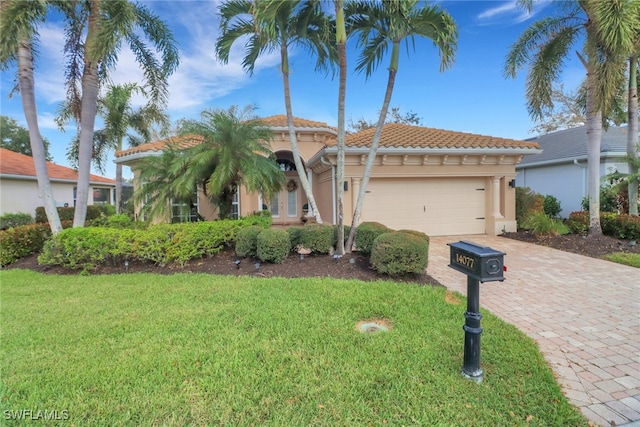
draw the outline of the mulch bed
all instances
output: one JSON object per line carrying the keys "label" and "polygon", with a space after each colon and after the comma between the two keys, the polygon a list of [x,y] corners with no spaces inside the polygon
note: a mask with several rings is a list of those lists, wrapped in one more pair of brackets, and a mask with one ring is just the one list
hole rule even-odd
{"label": "mulch bed", "polygon": [[640,243],[632,246],[629,241],[604,235],[594,236],[585,236],[577,234],[573,234],[554,236],[538,236],[528,231],[520,231],[516,233],[506,233],[502,235],[504,237],[550,247],[568,252],[575,253],[595,258],[602,258],[606,255],[617,252],[636,253],[640,254]]}

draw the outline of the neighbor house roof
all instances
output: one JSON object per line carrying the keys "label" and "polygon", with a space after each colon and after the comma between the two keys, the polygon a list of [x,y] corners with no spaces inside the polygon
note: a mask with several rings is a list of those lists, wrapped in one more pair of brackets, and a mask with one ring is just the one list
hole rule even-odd
{"label": "neighbor house roof", "polygon": [[[294,127],[298,129],[310,128],[317,129],[328,129],[335,130],[335,128],[331,127],[325,122],[313,121],[300,118],[294,116],[293,119]],[[264,118],[259,119],[268,126],[271,127],[288,127],[287,115],[275,115]]]}
{"label": "neighbor house roof", "polygon": [[[392,123],[384,125],[380,141],[380,147],[387,148],[413,148],[418,149],[422,148],[445,149],[450,148],[454,149],[477,148],[515,148],[536,149],[540,147],[534,142],[527,142],[519,140],[508,139],[462,132]],[[344,143],[349,147],[368,148],[371,144],[375,130],[375,128],[371,128],[347,136]],[[335,145],[336,141],[332,140],[326,145]]]}
{"label": "neighbor house roof", "polygon": [[[525,157],[518,167],[543,163],[545,164],[566,162],[581,159],[586,159],[587,155],[587,133],[586,126],[578,127],[555,132],[529,139],[527,141],[538,143],[543,150],[543,153]],[[624,155],[626,151],[627,131],[627,127],[611,127],[606,131],[602,130],[601,153],[605,154]]]}
{"label": "neighbor house roof", "polygon": [[[32,157],[5,149],[0,148],[0,176],[6,177],[10,176],[16,178],[22,177],[29,178],[36,178],[35,166]],[[47,169],[50,180],[55,181],[77,181],[78,175],[76,170],[47,161]],[[90,183],[115,184],[115,180],[96,175],[90,174]]]}

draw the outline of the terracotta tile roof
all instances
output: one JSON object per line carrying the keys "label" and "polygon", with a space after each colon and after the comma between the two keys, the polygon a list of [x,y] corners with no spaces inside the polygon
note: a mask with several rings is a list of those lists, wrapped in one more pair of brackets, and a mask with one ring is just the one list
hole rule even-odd
{"label": "terracotta tile roof", "polygon": [[[468,133],[399,124],[388,124],[384,126],[380,142],[380,147],[394,148],[530,148],[535,149],[539,148],[538,144],[524,141],[487,136]],[[373,138],[375,127],[353,134],[347,135],[345,143],[349,147],[369,147]],[[332,139],[326,143],[331,146],[336,145],[336,140]]]}
{"label": "terracotta tile roof", "polygon": [[[320,128],[335,129],[332,127],[328,126],[328,124],[324,122],[320,122],[308,120],[296,117],[293,117],[294,126],[297,128]],[[272,127],[288,127],[287,119],[287,115],[275,115],[259,119],[266,125]]]}
{"label": "terracotta tile roof", "polygon": [[139,145],[139,146],[120,151],[115,153],[115,157],[121,157],[132,154],[152,151],[157,152],[162,150],[169,145],[173,145],[177,148],[182,149],[190,148],[203,142],[203,137],[196,135],[186,135],[179,137],[171,137],[149,143]]}
{"label": "terracotta tile roof", "polygon": [[[32,157],[5,149],[0,149],[0,175],[15,175],[32,177],[36,176],[34,163]],[[47,168],[50,180],[66,180],[77,181],[78,174],[76,170],[47,161]],[[115,184],[115,180],[96,175],[90,174],[90,182],[111,184]]]}

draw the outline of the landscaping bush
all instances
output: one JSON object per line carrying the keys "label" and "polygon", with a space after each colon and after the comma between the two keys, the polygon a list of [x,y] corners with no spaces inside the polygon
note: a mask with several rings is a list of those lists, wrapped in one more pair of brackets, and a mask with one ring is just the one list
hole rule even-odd
{"label": "landscaping bush", "polygon": [[[115,208],[110,205],[88,205],[85,220],[87,222],[98,218],[103,214],[107,216],[115,213]],[[59,217],[61,221],[73,221],[74,219],[75,207],[57,207]],[[37,207],[36,212],[35,222],[40,223],[49,222],[45,212],[44,207]]]}
{"label": "landscaping bush", "polygon": [[552,218],[541,212],[537,212],[530,215],[522,226],[523,229],[532,231],[536,235],[558,235],[567,234],[571,231],[568,226],[558,219]]}
{"label": "landscaping bush", "polygon": [[548,217],[553,218],[557,218],[562,209],[561,208],[561,204],[559,200],[555,197],[551,195],[545,195],[543,201],[543,211]]}
{"label": "landscaping bush", "polygon": [[422,232],[416,231],[417,230],[401,229],[403,230],[398,230],[399,233],[404,233],[412,235],[423,239],[429,242],[430,239],[428,235]]}
{"label": "landscaping bush", "polygon": [[[338,238],[338,226],[333,226],[334,232],[333,246],[337,248]],[[351,227],[347,225],[343,225],[344,235],[344,243],[346,243]]]}
{"label": "landscaping bush", "polygon": [[600,222],[603,234],[605,235],[619,237],[619,232],[618,234],[619,227],[617,217],[618,219],[618,214],[609,212],[600,212]]}
{"label": "landscaping bush", "polygon": [[355,243],[358,251],[366,255],[371,253],[374,240],[381,234],[390,232],[391,230],[384,225],[377,222],[363,222],[357,227],[355,237]]}
{"label": "landscaping bush", "polygon": [[146,227],[146,222],[137,222],[133,221],[132,217],[126,214],[116,214],[109,216],[102,214],[97,218],[87,222],[87,226],[97,227],[118,228],[135,228],[137,229]]}
{"label": "landscaping bush", "polygon": [[293,226],[294,227],[289,227],[285,230],[287,231],[289,235],[291,248],[292,250],[302,243],[302,237],[303,229],[305,228],[301,227]]}
{"label": "landscaping bush", "polygon": [[329,253],[333,247],[334,239],[334,231],[333,226],[325,224],[307,224],[303,227],[302,234],[302,245],[306,248],[319,253]]}
{"label": "landscaping bush", "polygon": [[566,224],[569,228],[570,232],[574,234],[587,234],[589,227],[589,211],[577,211],[570,213],[568,218]]}
{"label": "landscaping bush", "polygon": [[516,219],[518,226],[525,223],[528,216],[535,212],[543,212],[544,197],[534,192],[528,187],[516,187]]}
{"label": "landscaping bush", "polygon": [[428,262],[428,254],[429,242],[422,237],[411,233],[401,232],[390,232],[379,235],[373,243],[370,260],[371,265],[379,272],[393,276],[400,276],[410,274],[422,274],[426,270]]}
{"label": "landscaping bush", "polygon": [[5,230],[12,227],[17,227],[19,226],[33,224],[34,220],[30,214],[24,213],[8,213],[0,216],[0,230]]}
{"label": "landscaping bush", "polygon": [[265,229],[259,226],[248,226],[238,231],[235,241],[235,254],[241,257],[255,257],[257,254],[257,235]]}
{"label": "landscaping bush", "polygon": [[30,255],[41,250],[45,242],[52,233],[48,224],[29,224],[0,231],[0,266],[4,266],[12,263],[19,259]]}
{"label": "landscaping bush", "polygon": [[[621,208],[618,198],[616,189],[609,185],[605,185],[600,187],[600,212],[608,212],[617,213]],[[588,212],[589,210],[589,197],[585,196],[581,202],[581,206],[582,210]]]}
{"label": "landscaping bush", "polygon": [[265,262],[280,263],[286,259],[289,254],[291,245],[288,232],[283,229],[265,229],[257,237],[257,255],[259,259]]}

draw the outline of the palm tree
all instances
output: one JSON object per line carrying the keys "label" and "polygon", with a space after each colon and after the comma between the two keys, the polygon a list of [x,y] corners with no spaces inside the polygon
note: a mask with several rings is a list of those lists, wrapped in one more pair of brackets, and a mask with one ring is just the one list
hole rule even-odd
{"label": "palm tree", "polygon": [[[93,138],[100,83],[117,62],[117,54],[123,42],[126,42],[143,69],[146,86],[154,105],[165,106],[167,99],[167,79],[178,66],[178,52],[174,38],[167,25],[143,5],[131,3],[127,0],[115,0],[107,1],[93,0],[84,2],[76,2],[73,11],[67,14],[68,29],[65,50],[70,59],[67,65],[68,102],[80,127],[78,158],[78,174],[77,201],[74,219],[74,227],[84,225],[88,200],[89,178],[93,148]],[[160,58],[156,58],[155,52],[146,45],[143,35],[160,54]]]}
{"label": "palm tree", "polygon": [[13,63],[17,61],[18,73],[18,86],[21,96],[23,108],[28,127],[30,142],[39,190],[52,233],[55,234],[62,230],[61,222],[58,214],[47,171],[46,152],[41,135],[39,130],[35,97],[33,65],[33,50],[32,45],[38,35],[37,30],[38,24],[45,21],[47,10],[46,1],[28,2],[18,0],[8,0],[0,3],[0,32],[2,36],[0,40],[0,63],[3,70]]}
{"label": "palm tree", "polygon": [[[98,114],[104,118],[104,128],[94,131],[94,137],[92,159],[96,168],[104,173],[107,155],[111,150],[119,151],[123,149],[125,137],[131,147],[151,141],[151,131],[153,124],[158,124],[165,130],[169,125],[169,118],[158,106],[151,103],[139,108],[133,108],[131,104],[133,95],[140,93],[144,95],[144,89],[135,83],[129,83],[118,85],[110,85],[107,89],[106,94],[98,99]],[[117,213],[121,212],[122,178],[122,164],[116,163],[116,189],[115,200]],[[67,152],[67,157],[71,163],[77,165],[79,152],[79,141],[76,137]],[[61,125],[71,118],[71,110],[67,103],[62,110],[57,124]]]}
{"label": "palm tree", "polygon": [[336,181],[338,182],[337,191],[337,229],[338,231],[336,252],[341,255],[345,254],[344,233],[344,185],[342,185],[344,180],[345,160],[345,137],[346,133],[345,114],[346,81],[347,63],[346,43],[347,39],[344,8],[344,0],[334,0],[336,15],[336,41],[338,54],[339,70],[338,120],[337,143],[337,154]]}
{"label": "palm tree", "polygon": [[209,199],[219,207],[221,219],[232,217],[232,200],[239,187],[243,186],[250,192],[260,192],[267,200],[281,189],[285,181],[285,177],[276,162],[270,147],[272,132],[255,117],[253,107],[248,107],[240,112],[236,106],[225,110],[203,111],[200,121],[186,120],[181,123],[179,132],[182,138],[192,138],[198,141],[193,147],[181,150],[170,147],[162,156],[145,159],[140,167],[141,173],[139,178],[145,183],[144,191],[138,193],[137,200],[142,201],[144,197],[151,197],[151,202],[147,201],[147,212],[153,216],[160,216],[165,212],[168,201],[172,198],[193,203],[192,197],[196,188],[200,188]]}
{"label": "palm tree", "polygon": [[370,0],[348,2],[346,9],[350,34],[358,36],[358,44],[362,49],[356,68],[357,71],[365,71],[367,79],[378,66],[390,48],[389,74],[383,102],[366,163],[352,221],[352,225],[346,245],[347,251],[351,251],[365,196],[393,91],[398,69],[401,43],[404,41],[408,50],[410,46],[415,48],[415,38],[420,37],[431,39],[439,51],[441,72],[453,64],[457,43],[457,27],[452,17],[437,5],[430,5],[418,0],[392,0],[381,2]]}
{"label": "palm tree", "polygon": [[[625,52],[630,52],[633,39],[632,35],[638,18],[637,5],[627,2],[615,1],[585,0],[577,2],[559,2],[562,15],[544,18],[531,25],[511,48],[506,60],[505,75],[515,77],[518,70],[526,64],[530,65],[526,87],[526,95],[529,114],[535,119],[539,119],[553,108],[552,95],[553,86],[559,79],[564,61],[573,45],[584,37],[583,53],[576,53],[587,71],[586,95],[588,184],[590,219],[589,234],[601,234],[600,217],[599,184],[600,152],[603,110],[607,114],[611,110],[616,94],[624,79],[624,70],[614,58]],[[531,8],[533,0],[520,0],[524,7]]]}
{"label": "palm tree", "polygon": [[629,195],[629,215],[638,215],[638,188],[639,184],[638,177],[639,170],[638,165],[640,157],[639,153],[640,149],[638,139],[638,90],[637,86],[638,70],[638,55],[640,52],[640,37],[637,37],[634,52],[630,55],[629,60],[628,111],[627,155],[629,158],[628,162],[629,168],[628,197]]}
{"label": "palm tree", "polygon": [[304,191],[318,223],[323,223],[301,160],[294,126],[290,93],[289,72],[289,49],[296,45],[302,46],[316,56],[316,70],[325,70],[335,60],[336,54],[328,39],[331,35],[329,18],[322,12],[319,2],[315,1],[304,2],[300,0],[231,0],[223,3],[220,9],[222,34],[216,42],[217,57],[224,63],[228,63],[231,47],[239,39],[249,35],[249,40],[246,45],[243,67],[252,75],[256,61],[262,53],[280,50],[281,69],[283,80],[285,105],[293,158]]}

